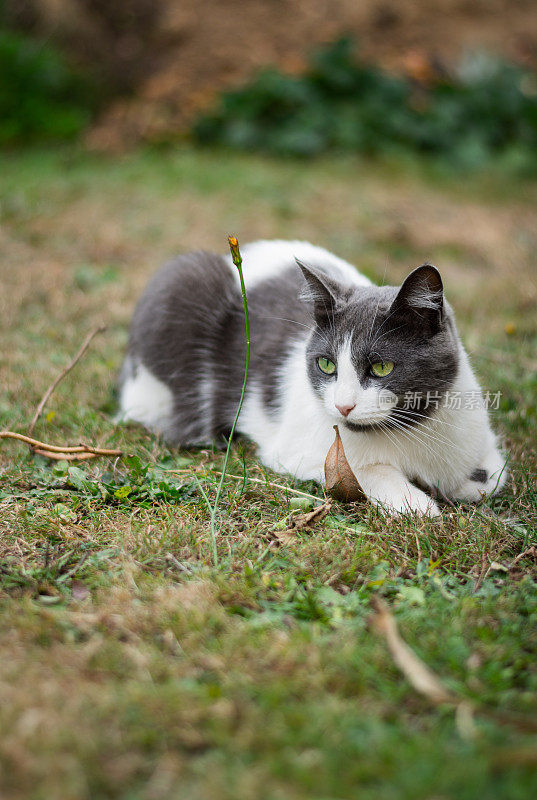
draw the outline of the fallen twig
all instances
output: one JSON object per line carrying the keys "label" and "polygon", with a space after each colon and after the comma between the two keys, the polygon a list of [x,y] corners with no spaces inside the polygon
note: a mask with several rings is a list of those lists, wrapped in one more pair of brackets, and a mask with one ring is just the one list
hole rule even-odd
{"label": "fallen twig", "polygon": [[414,689],[436,705],[449,704],[455,709],[457,723],[460,733],[466,738],[473,738],[475,731],[473,725],[473,717],[474,713],[486,718],[496,724],[512,726],[521,731],[532,733],[537,732],[537,722],[533,717],[486,707],[463,698],[449,691],[435,674],[414,652],[399,635],[396,622],[387,605],[379,596],[373,596],[371,602],[376,612],[372,621],[377,630],[385,637],[388,648],[395,662]]}
{"label": "fallen twig", "polygon": [[395,662],[407,679],[416,690],[436,704],[443,703],[454,703],[458,700],[443,686],[439,679],[429,668],[413,651],[406,643],[399,634],[396,622],[385,602],[378,597],[374,596],[371,601],[376,613],[373,618],[373,622],[378,631],[385,636],[388,648]]}
{"label": "fallen twig", "polygon": [[39,454],[55,460],[86,460],[101,456],[121,456],[123,451],[116,449],[99,448],[84,444],[81,444],[76,446],[54,445],[42,442],[26,435],[10,431],[0,431],[0,439],[12,439],[20,441],[31,446],[35,454]]}
{"label": "fallen twig", "polygon": [[537,546],[531,546],[522,552],[517,555],[508,567],[509,571],[522,559],[526,557],[531,555],[535,559],[537,560]]}
{"label": "fallen twig", "polygon": [[98,334],[106,330],[106,326],[100,325],[91,332],[86,338],[77,353],[71,361],[54,380],[47,389],[38,405],[28,430],[28,435],[31,436],[38,419],[42,412],[48,400],[60,382],[72,369],[85,353],[94,337]]}
{"label": "fallen twig", "polygon": [[32,453],[37,455],[41,455],[53,460],[79,461],[92,459],[101,456],[121,456],[123,451],[116,449],[99,448],[84,444],[73,446],[49,444],[31,437],[34,427],[48,400],[60,382],[72,369],[85,353],[94,337],[105,330],[106,326],[100,325],[89,334],[72,360],[61,372],[50,385],[47,389],[38,405],[26,435],[11,431],[0,431],[0,439],[14,439],[28,444]]}

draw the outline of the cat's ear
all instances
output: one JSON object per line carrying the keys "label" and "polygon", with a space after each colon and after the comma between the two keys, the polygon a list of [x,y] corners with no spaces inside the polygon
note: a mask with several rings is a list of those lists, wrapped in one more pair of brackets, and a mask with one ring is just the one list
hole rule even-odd
{"label": "cat's ear", "polygon": [[305,279],[305,283],[299,295],[299,299],[307,301],[313,304],[313,309],[316,320],[320,322],[334,315],[338,307],[342,304],[344,292],[343,288],[335,281],[329,277],[321,270],[316,269],[306,265],[297,259],[295,259],[298,266],[300,268]]}
{"label": "cat's ear", "polygon": [[401,314],[407,319],[426,331],[432,333],[437,331],[444,317],[443,283],[438,269],[430,264],[424,264],[411,272],[404,281],[391,307],[391,311]]}

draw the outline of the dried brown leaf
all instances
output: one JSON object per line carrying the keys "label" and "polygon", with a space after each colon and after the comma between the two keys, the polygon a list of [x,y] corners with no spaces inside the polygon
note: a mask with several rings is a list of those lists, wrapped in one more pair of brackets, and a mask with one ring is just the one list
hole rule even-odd
{"label": "dried brown leaf", "polygon": [[328,501],[323,504],[304,514],[296,516],[293,521],[292,529],[296,530],[300,530],[311,527],[328,515],[332,507],[332,503]]}
{"label": "dried brown leaf", "polygon": [[274,531],[274,536],[283,544],[289,544],[293,542],[296,537],[297,532],[302,530],[309,529],[314,525],[322,520],[330,511],[332,507],[332,503],[328,501],[305,514],[297,515],[293,520],[291,527],[283,531]]}
{"label": "dried brown leaf", "polygon": [[366,499],[363,491],[346,458],[343,446],[337,424],[334,428],[336,436],[334,441],[327,454],[324,467],[325,471],[325,479],[327,491],[336,499],[343,502],[362,501]]}
{"label": "dried brown leaf", "polygon": [[274,536],[280,544],[287,545],[292,544],[296,539],[296,529],[288,529],[284,531],[274,531]]}

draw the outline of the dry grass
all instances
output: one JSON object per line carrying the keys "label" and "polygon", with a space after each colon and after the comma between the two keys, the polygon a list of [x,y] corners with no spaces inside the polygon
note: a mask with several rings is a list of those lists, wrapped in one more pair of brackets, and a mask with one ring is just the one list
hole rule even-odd
{"label": "dry grass", "polygon": [[[107,331],[58,386],[34,432],[46,441],[86,441],[134,454],[140,461],[90,463],[80,473],[30,457],[25,447],[3,441],[0,453],[0,792],[5,798],[261,798],[450,797],[525,798],[535,793],[535,736],[491,719],[477,720],[474,740],[446,708],[430,709],[397,672],[382,641],[367,626],[371,596],[380,592],[395,608],[402,635],[451,690],[492,710],[511,709],[522,718],[535,716],[537,639],[536,540],[537,325],[534,263],[537,186],[491,173],[467,182],[409,166],[373,165],[350,159],[295,164],[185,151],[139,154],[117,161],[49,150],[6,157],[0,200],[1,283],[0,426],[25,432],[43,392],[96,324],[107,323]],[[229,231],[246,240],[261,237],[305,238],[332,248],[379,279],[394,282],[428,257],[440,266],[476,367],[488,387],[504,394],[495,421],[512,454],[512,476],[505,496],[476,508],[447,507],[441,521],[384,521],[366,506],[334,506],[326,518],[282,544],[280,533],[291,527],[293,495],[274,481],[322,498],[321,489],[264,473],[251,448],[236,446],[229,471],[257,480],[228,481],[218,527],[218,570],[212,564],[209,514],[192,478],[194,470],[213,498],[223,455],[216,451],[171,453],[161,441],[134,426],[115,427],[113,384],[122,356],[130,313],[151,269],[177,251],[200,247],[224,251]]]}

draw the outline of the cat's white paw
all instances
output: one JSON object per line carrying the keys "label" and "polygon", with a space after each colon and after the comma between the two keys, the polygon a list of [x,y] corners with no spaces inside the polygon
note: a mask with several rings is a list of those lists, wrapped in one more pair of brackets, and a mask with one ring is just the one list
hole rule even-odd
{"label": "cat's white paw", "polygon": [[507,475],[506,461],[504,455],[496,449],[489,451],[488,456],[481,461],[479,466],[461,484],[453,493],[454,499],[472,502],[478,502],[487,496],[495,494],[500,491],[506,481]]}
{"label": "cat's white paw", "polygon": [[385,464],[375,464],[355,468],[353,471],[368,498],[387,516],[392,515],[415,514],[432,517],[439,516],[440,511],[434,500],[423,491],[409,482],[399,469],[391,465]]}
{"label": "cat's white paw", "polygon": [[440,515],[440,510],[434,500],[421,490],[413,486],[409,485],[405,490],[389,497],[377,500],[378,506],[382,513],[389,515],[417,514],[421,516],[435,517]]}

